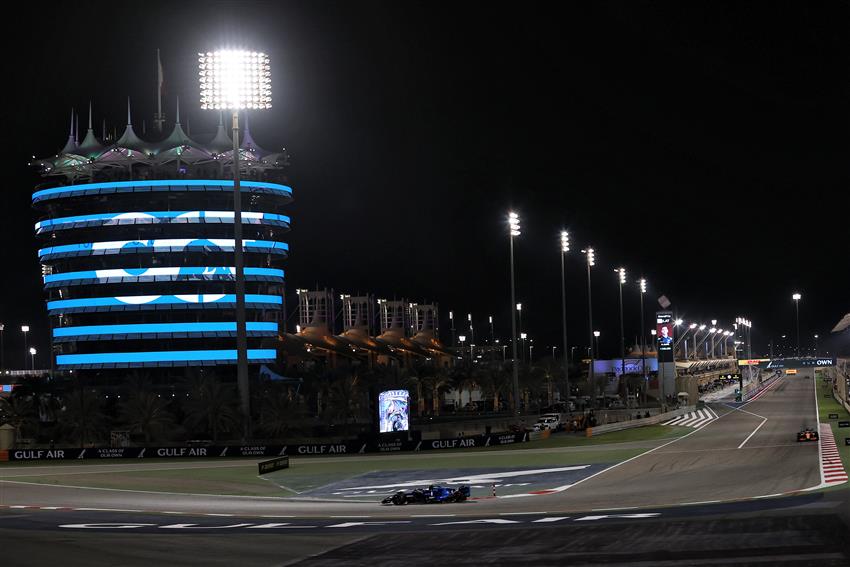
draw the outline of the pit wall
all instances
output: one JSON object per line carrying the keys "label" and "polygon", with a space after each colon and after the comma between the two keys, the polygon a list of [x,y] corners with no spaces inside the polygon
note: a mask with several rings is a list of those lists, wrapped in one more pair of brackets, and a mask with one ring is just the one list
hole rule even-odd
{"label": "pit wall", "polygon": [[680,416],[695,410],[697,406],[687,406],[676,410],[638,420],[619,422],[606,424],[587,429],[587,437],[595,436],[607,433],[651,425],[655,425]]}

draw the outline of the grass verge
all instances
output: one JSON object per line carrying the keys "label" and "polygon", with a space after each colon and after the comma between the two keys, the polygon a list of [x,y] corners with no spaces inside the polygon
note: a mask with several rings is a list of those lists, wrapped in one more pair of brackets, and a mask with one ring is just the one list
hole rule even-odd
{"label": "grass verge", "polygon": [[[193,468],[175,468],[175,460],[160,460],[142,463],[137,460],[110,461],[106,463],[89,464],[93,470],[51,471],[43,466],[37,473],[6,478],[17,481],[72,486],[205,494],[262,496],[291,496],[337,481],[373,471],[533,467],[565,466],[578,464],[615,463],[640,454],[660,440],[675,438],[693,430],[663,426],[648,426],[589,438],[574,435],[558,434],[548,439],[515,445],[414,453],[381,454],[332,457],[293,457],[289,469],[261,477],[257,475],[256,459],[245,460],[244,464],[232,461],[226,464],[207,461],[184,461]],[[97,465],[125,465],[127,471]],[[209,467],[198,466],[208,462]],[[631,443],[626,448],[621,443]],[[161,462],[163,469],[156,469]]]}

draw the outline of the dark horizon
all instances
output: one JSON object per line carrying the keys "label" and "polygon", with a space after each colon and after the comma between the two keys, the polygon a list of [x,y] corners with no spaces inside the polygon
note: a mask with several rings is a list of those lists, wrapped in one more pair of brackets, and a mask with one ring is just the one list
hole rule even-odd
{"label": "dark horizon", "polygon": [[95,134],[104,118],[122,133],[129,94],[136,133],[154,130],[156,49],[161,48],[167,94],[162,108],[173,123],[176,95],[194,136],[214,130],[218,114],[199,110],[195,65],[197,52],[233,43],[263,50],[271,55],[274,107],[250,119],[256,143],[270,149],[286,147],[293,157],[288,179],[293,188],[291,256],[286,265],[289,311],[294,310],[294,289],[321,287],[439,303],[443,339],[448,342],[448,311],[460,322],[473,312],[477,336],[489,336],[487,316],[495,316],[497,338],[510,335],[507,211],[516,210],[522,216],[523,234],[516,240],[517,300],[523,303],[523,327],[535,340],[535,358],[561,345],[559,231],[572,233],[567,267],[570,345],[587,345],[586,270],[579,250],[591,244],[597,251],[593,280],[594,327],[602,331],[602,356],[616,356],[619,336],[616,267],[626,266],[630,283],[624,292],[626,344],[639,332],[637,278],[647,277],[646,323],[664,294],[680,317],[729,328],[737,315],[753,320],[754,355],[783,334],[796,338],[793,292],[800,292],[801,348],[818,332],[822,351],[848,336],[830,336],[830,330],[850,308],[850,239],[847,232],[850,68],[846,4],[791,5],[769,11],[752,7],[678,5],[665,11],[650,3],[608,3],[560,7],[556,13],[534,4],[516,13],[461,5],[444,14],[426,3],[344,2],[162,5],[144,10],[93,1],[74,14],[44,14],[31,7],[21,16],[39,40],[22,69],[11,129],[12,187],[5,192],[3,218],[8,295],[2,306],[7,367],[20,366],[23,347],[20,323],[31,325],[29,344],[46,353],[48,335],[29,195],[40,179],[25,166],[31,158],[55,154],[67,140],[69,109],[77,108],[84,133],[89,100],[93,101]]}

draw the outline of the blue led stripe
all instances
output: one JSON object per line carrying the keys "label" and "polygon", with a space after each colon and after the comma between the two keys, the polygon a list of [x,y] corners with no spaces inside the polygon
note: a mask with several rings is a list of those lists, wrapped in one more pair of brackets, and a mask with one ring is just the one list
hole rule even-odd
{"label": "blue led stripe", "polygon": [[[58,365],[122,364],[156,362],[236,362],[236,349],[230,350],[171,351],[133,352],[58,355],[56,361]],[[276,351],[272,349],[248,349],[248,361],[274,361],[276,357]]]}
{"label": "blue led stripe", "polygon": [[[32,194],[33,202],[43,199],[57,197],[64,195],[93,193],[108,192],[122,192],[126,190],[153,191],[163,187],[170,191],[172,187],[189,187],[202,188],[199,190],[220,191],[233,187],[233,180],[150,180],[146,181],[128,181],[82,184],[52,188],[38,191]],[[240,181],[240,187],[243,192],[251,192],[252,188],[281,194],[291,198],[292,189],[287,186],[273,183],[250,181]]]}
{"label": "blue led stripe", "polygon": [[[235,267],[176,267],[168,268],[158,267],[156,268],[124,268],[70,272],[44,275],[44,285],[58,284],[62,282],[72,282],[65,285],[79,285],[91,283],[97,284],[114,283],[129,283],[143,281],[206,280],[233,280],[235,276]],[[257,279],[261,278],[282,281],[284,277],[284,271],[280,269],[245,267],[244,272],[247,279]]]}
{"label": "blue led stripe", "polygon": [[[199,322],[197,323],[170,323],[99,325],[89,326],[63,327],[53,329],[54,338],[76,337],[110,335],[124,335],[131,334],[152,335],[168,333],[236,333],[236,322]],[[265,333],[270,332],[275,334],[278,330],[278,324],[273,322],[246,322],[247,332]]]}
{"label": "blue led stripe", "polygon": [[[97,242],[75,244],[56,246],[39,249],[38,254],[40,259],[46,259],[67,256],[100,255],[126,253],[151,252],[218,251],[228,252],[233,250],[234,239],[165,239]],[[283,242],[245,239],[243,243],[243,251],[256,251],[275,254],[287,254],[289,249],[288,244]]]}
{"label": "blue led stripe", "polygon": [[[162,295],[107,297],[74,299],[51,301],[47,303],[48,312],[59,311],[84,310],[91,308],[113,307],[147,309],[155,308],[159,305],[178,305],[187,307],[196,306],[200,308],[217,307],[226,308],[235,303],[235,294],[189,294],[185,295]],[[246,305],[257,304],[269,304],[278,305],[282,304],[282,296],[270,295],[246,294],[245,299]]]}
{"label": "blue led stripe", "polygon": [[[35,231],[56,230],[70,228],[76,223],[91,223],[103,225],[111,225],[137,223],[151,223],[176,221],[190,223],[197,223],[209,221],[224,223],[232,223],[234,216],[233,211],[161,211],[143,212],[110,213],[102,213],[49,219],[35,223]],[[271,213],[253,212],[242,212],[242,221],[248,223],[259,222],[257,223],[289,224],[291,220],[288,216]]]}

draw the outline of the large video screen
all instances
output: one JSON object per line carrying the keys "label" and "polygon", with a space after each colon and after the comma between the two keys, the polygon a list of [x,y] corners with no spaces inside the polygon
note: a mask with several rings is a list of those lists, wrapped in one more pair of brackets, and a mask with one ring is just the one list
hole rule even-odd
{"label": "large video screen", "polygon": [[386,433],[409,430],[409,392],[406,390],[390,390],[379,393],[379,424],[381,433]]}
{"label": "large video screen", "polygon": [[672,312],[656,312],[658,360],[662,362],[673,362],[674,330],[673,316]]}

